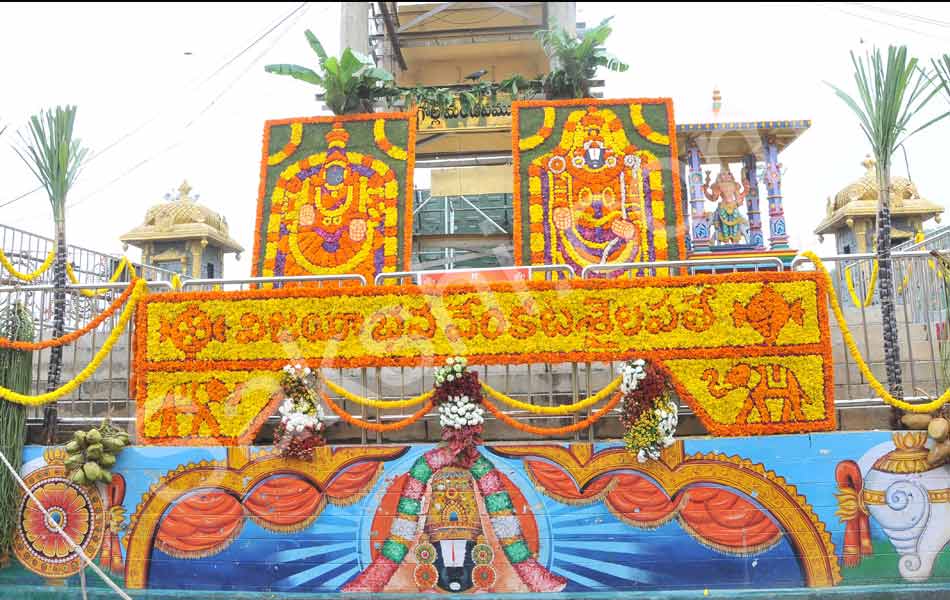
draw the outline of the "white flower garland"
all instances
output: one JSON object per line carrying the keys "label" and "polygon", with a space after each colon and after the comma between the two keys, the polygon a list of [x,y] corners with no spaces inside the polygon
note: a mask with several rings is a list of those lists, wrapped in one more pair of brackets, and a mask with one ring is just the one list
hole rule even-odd
{"label": "white flower garland", "polygon": [[646,378],[646,373],[644,369],[645,362],[642,358],[637,360],[624,362],[620,367],[622,377],[620,388],[622,393],[627,394],[637,389],[639,382]]}
{"label": "white flower garland", "polygon": [[[308,398],[298,397],[287,397],[278,409],[281,419],[281,423],[289,434],[300,434],[310,429],[314,434],[322,432],[325,426],[324,422],[325,416],[322,406],[315,402],[312,396]],[[301,381],[308,389],[312,390],[311,386],[305,381],[313,375],[311,369],[305,365],[298,363],[293,363],[284,366],[282,370],[287,376]]]}
{"label": "white flower garland", "polygon": [[464,373],[467,365],[467,360],[463,357],[450,357],[446,359],[446,366],[435,368],[435,385],[440,386],[444,383],[453,381]]}
{"label": "white flower garland", "polygon": [[659,438],[656,443],[648,447],[640,449],[637,455],[638,462],[645,463],[648,459],[659,460],[662,449],[671,446],[675,441],[674,437],[678,421],[678,405],[673,401],[668,399],[653,410],[659,418],[658,428]]}
{"label": "white flower garland", "polygon": [[474,426],[484,424],[484,409],[476,404],[467,395],[461,396],[450,396],[447,401],[439,405],[440,423],[441,427],[450,427],[456,429],[460,429],[466,426]]}

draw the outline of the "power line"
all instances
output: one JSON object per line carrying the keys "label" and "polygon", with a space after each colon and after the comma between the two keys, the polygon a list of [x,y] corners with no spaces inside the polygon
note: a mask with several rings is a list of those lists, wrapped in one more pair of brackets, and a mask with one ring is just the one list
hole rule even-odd
{"label": "power line", "polygon": [[[305,2],[284,18],[274,27],[267,32],[272,32],[302,9],[306,7],[282,33],[274,39],[268,47],[262,52],[234,79],[220,92],[194,117],[183,127],[186,132],[199,118],[207,112],[239,81],[289,32],[293,25],[303,17],[309,9],[310,2]],[[110,181],[76,202],[69,204],[66,208],[71,208],[92,198],[155,159],[180,146],[186,141],[184,137],[178,141],[138,162]],[[325,11],[328,6],[323,5]],[[258,42],[264,38],[257,39]]]}
{"label": "power line", "polygon": [[850,16],[875,23],[881,25],[901,30],[921,36],[946,41],[949,36],[942,36],[920,31],[912,28],[892,23],[869,16],[849,11],[829,3],[816,3],[816,5],[835,10],[844,14]]}
{"label": "power line", "polygon": [[[282,17],[237,53],[196,84],[185,86],[192,91],[200,88],[249,51],[295,14],[310,3],[304,1],[288,14]],[[157,113],[142,123],[92,155],[85,161],[87,165],[120,144],[138,133],[153,123],[168,112],[168,107],[164,106]],[[39,186],[21,194],[14,198],[0,204],[0,208],[5,207],[44,189],[43,184]]]}
{"label": "power line", "polygon": [[950,27],[950,22],[900,11],[892,9],[859,2],[847,2],[847,4],[872,10],[889,15],[917,21],[921,23],[942,27]]}

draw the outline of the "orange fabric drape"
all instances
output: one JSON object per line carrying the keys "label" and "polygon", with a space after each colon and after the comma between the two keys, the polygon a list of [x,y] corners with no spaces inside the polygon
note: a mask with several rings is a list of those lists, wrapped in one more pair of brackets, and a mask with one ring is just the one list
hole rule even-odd
{"label": "orange fabric drape", "polygon": [[179,558],[201,558],[214,555],[222,551],[240,534],[244,521],[244,511],[239,501],[228,493],[221,491],[199,492],[183,499],[176,504],[162,521],[156,536],[155,547],[167,554]]}
{"label": "orange fabric drape", "polygon": [[114,474],[111,481],[106,487],[106,513],[108,517],[108,521],[100,555],[100,562],[106,569],[116,573],[124,572],[124,567],[118,535],[122,522],[122,518],[116,519],[116,516],[122,517],[121,513],[116,514],[117,509],[121,511],[126,489],[124,477],[118,474]]}
{"label": "orange fabric drape", "polygon": [[277,476],[265,481],[255,488],[244,502],[244,506],[253,520],[266,529],[279,532],[290,532],[302,530],[311,524],[324,509],[326,499],[323,493],[308,481],[293,476]]}
{"label": "orange fabric drape", "polygon": [[782,533],[769,516],[758,507],[734,493],[724,489],[703,486],[690,488],[686,492],[688,500],[679,513],[680,519],[686,529],[694,534],[699,541],[723,552],[742,554],[761,552],[773,546],[781,540]]}
{"label": "orange fabric drape", "polygon": [[668,521],[675,516],[678,503],[674,503],[658,486],[651,481],[642,477],[624,474],[615,476],[616,485],[606,496],[605,501],[612,513],[626,523],[639,527],[658,527]]}
{"label": "orange fabric drape", "polygon": [[349,505],[361,500],[373,485],[382,470],[381,462],[363,462],[353,466],[332,480],[327,487],[326,494],[335,505]]}
{"label": "orange fabric drape", "polygon": [[863,479],[859,466],[853,460],[846,460],[839,463],[836,468],[836,481],[842,493],[849,493],[854,496],[856,506],[853,516],[846,520],[842,517],[845,524],[845,531],[843,549],[843,563],[849,567],[854,567],[860,564],[862,557],[873,554],[870,536],[869,521],[868,514],[862,509],[859,500],[863,490]]}
{"label": "orange fabric drape", "polygon": [[526,472],[536,485],[541,486],[551,497],[568,504],[587,504],[599,500],[600,496],[612,481],[613,477],[603,477],[592,482],[581,492],[574,479],[559,467],[545,462],[525,459]]}

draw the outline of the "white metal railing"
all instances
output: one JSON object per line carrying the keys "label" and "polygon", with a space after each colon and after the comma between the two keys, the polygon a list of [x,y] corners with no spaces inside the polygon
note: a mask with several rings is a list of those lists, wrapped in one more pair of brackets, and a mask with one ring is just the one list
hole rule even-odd
{"label": "white metal railing", "polygon": [[422,278],[426,276],[437,276],[445,274],[470,274],[476,277],[482,273],[489,275],[495,272],[499,273],[523,270],[527,272],[530,277],[536,274],[544,274],[547,279],[551,279],[556,274],[565,279],[574,279],[574,271],[567,265],[529,265],[525,266],[498,267],[465,269],[424,270],[379,273],[374,279],[374,285],[383,285],[386,280],[408,280],[414,284],[419,284]]}
{"label": "white metal railing", "polygon": [[[927,251],[894,253],[895,286],[903,287],[903,300],[898,309],[906,390],[918,401],[941,392],[948,384],[944,366],[950,359],[946,341],[950,327],[947,322],[942,280],[929,264]],[[481,377],[506,394],[527,402],[547,406],[574,402],[603,388],[619,371],[619,362],[481,366]],[[59,402],[58,411],[64,423],[87,423],[107,417],[132,425],[136,409],[128,389],[133,330],[131,325],[97,373],[75,393]],[[852,270],[856,293],[864,295],[870,283],[865,272],[874,255],[827,256],[823,259],[831,270],[836,297],[847,306],[848,323],[873,371],[883,380],[883,362],[879,341],[879,306],[854,307],[841,275],[848,264],[863,266]],[[325,369],[323,374],[356,393],[381,400],[405,399],[432,388],[432,376],[427,368],[388,367],[355,369]],[[785,268],[778,258],[759,257],[741,260],[715,259],[598,265],[584,270],[582,277],[589,277],[603,270],[624,272],[623,277],[665,271],[675,276],[700,272],[775,271]],[[881,405],[842,346],[840,332],[832,325],[836,405],[840,410]],[[214,287],[244,289],[266,285],[277,287],[287,284],[327,286],[366,285],[365,277],[351,274],[328,276],[256,277],[215,280],[192,280],[182,283],[185,293]],[[118,312],[66,350],[63,379],[83,368],[105,340],[118,318]],[[408,411],[369,408],[337,399],[354,416],[384,422],[406,418]],[[19,301],[30,296],[52,295],[53,286],[45,284],[36,286],[0,286],[0,304]],[[592,428],[565,438],[574,440],[616,437],[620,432],[616,419],[604,419]],[[438,439],[437,413],[429,414],[411,434],[417,441]],[[520,410],[507,413],[533,422],[563,424],[577,421],[585,416],[533,415]],[[45,391],[46,364],[49,350],[35,353],[33,393]],[[109,303],[126,284],[91,283],[67,288],[67,296],[76,298],[78,289],[108,288],[101,301]],[[550,279],[572,277],[568,266],[525,266],[530,274],[543,273]],[[374,282],[402,281],[419,282],[425,270],[381,274]],[[367,431],[342,424],[333,428],[341,437],[369,442]],[[169,282],[153,281],[148,283],[153,292],[171,291]],[[405,434],[376,434],[375,441],[405,440]],[[48,321],[37,329],[40,339],[49,336]],[[807,258],[793,261],[792,269],[806,269]],[[511,432],[501,428],[490,437],[497,438]],[[471,270],[492,272],[506,268]],[[30,415],[34,420],[40,413],[34,410]]]}

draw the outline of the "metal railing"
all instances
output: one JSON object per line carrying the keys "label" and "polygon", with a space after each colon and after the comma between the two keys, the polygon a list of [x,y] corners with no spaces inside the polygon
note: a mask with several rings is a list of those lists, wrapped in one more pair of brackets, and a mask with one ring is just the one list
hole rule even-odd
{"label": "metal railing", "polygon": [[[943,280],[928,263],[929,253],[916,251],[894,254],[895,286],[900,287],[906,274],[910,276],[900,292],[915,295],[912,303],[908,297],[898,308],[905,389],[919,399],[939,393],[948,385],[944,367],[950,360],[944,341],[948,330]],[[480,376],[502,392],[527,403],[548,406],[572,403],[601,389],[619,373],[619,362],[479,366]],[[134,427],[135,404],[128,389],[132,333],[132,323],[96,374],[72,395],[60,401],[58,411],[64,423],[89,423],[107,416]],[[432,388],[431,368],[383,367],[355,369],[324,369],[324,375],[357,394],[383,400],[405,399]],[[727,259],[692,260],[604,265],[584,269],[583,277],[595,276],[598,270],[626,271],[625,276],[663,271],[675,276],[694,273],[783,270],[780,259],[758,258],[731,262]],[[882,405],[871,391],[844,348],[838,327],[832,322],[836,406],[841,410]],[[214,288],[238,290],[270,285],[364,286],[367,282],[360,275],[342,275],[194,280],[183,282],[185,292]],[[878,305],[846,309],[847,321],[874,373],[883,381],[884,367],[880,344],[880,313]],[[438,415],[433,413],[405,431],[371,434],[341,422],[330,429],[331,439],[381,443],[439,439]],[[64,381],[88,364],[118,320],[118,313],[65,350]],[[51,301],[52,285],[0,286],[0,304],[31,300],[45,306]],[[873,255],[830,256],[823,259],[833,272],[834,291],[839,301],[850,295],[840,275],[848,264],[868,265]],[[387,410],[369,408],[336,398],[346,411],[365,419],[388,422],[408,417],[412,410]],[[609,416],[584,431],[564,436],[560,439],[589,440],[618,437],[622,432],[617,419]],[[586,415],[554,416],[511,410],[507,414],[541,425],[560,425],[575,422]],[[48,350],[36,353],[32,393],[44,392]],[[98,301],[108,304],[125,284],[92,283],[69,288],[67,298],[77,298],[79,288],[110,288]],[[550,280],[571,277],[570,269],[562,265],[526,267],[531,274],[542,273]],[[490,419],[486,424],[486,439],[516,439],[520,434]],[[417,283],[425,272],[384,273],[374,280],[378,284],[394,280]],[[855,268],[853,276],[857,294],[868,287],[862,269]],[[37,329],[39,339],[49,338],[48,318],[41,313]],[[172,289],[168,282],[150,282],[152,290],[162,292]],[[791,268],[804,269],[808,261],[797,259]],[[914,313],[927,319],[915,322]],[[39,418],[39,411],[32,411],[30,417]]]}

